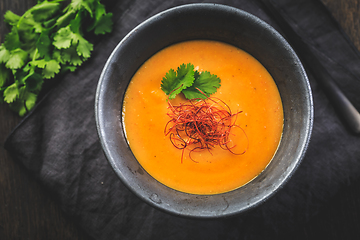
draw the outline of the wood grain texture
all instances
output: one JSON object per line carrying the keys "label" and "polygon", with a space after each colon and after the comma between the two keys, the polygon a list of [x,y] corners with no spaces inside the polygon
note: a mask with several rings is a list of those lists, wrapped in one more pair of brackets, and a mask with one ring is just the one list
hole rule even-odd
{"label": "wood grain texture", "polygon": [[360,49],[360,11],[360,1],[356,0],[321,0],[327,7],[349,37],[357,48]]}
{"label": "wood grain texture", "polygon": [[[17,239],[48,239],[55,240],[90,239],[85,233],[81,231],[74,221],[64,214],[54,200],[37,181],[27,174],[24,168],[9,155],[2,147],[6,137],[22,119],[10,111],[6,105],[0,105],[0,224],[0,240]],[[325,208],[306,226],[298,233],[288,237],[292,239],[360,239],[360,231],[358,227],[360,223],[360,180],[340,191],[335,198],[331,199]],[[360,0],[321,0],[327,7],[343,28],[357,48],[360,49]],[[3,16],[6,10],[11,10],[17,14],[21,14],[32,5],[36,4],[37,0],[0,0],[0,42],[4,42],[4,36],[8,31],[3,20]]]}

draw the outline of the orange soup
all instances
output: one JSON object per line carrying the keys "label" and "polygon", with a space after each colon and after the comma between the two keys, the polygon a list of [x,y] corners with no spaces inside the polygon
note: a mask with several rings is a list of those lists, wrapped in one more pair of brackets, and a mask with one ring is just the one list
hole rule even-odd
{"label": "orange soup", "polygon": [[[283,113],[282,104],[276,84],[265,68],[253,57],[242,50],[230,45],[220,42],[204,40],[195,40],[175,44],[160,51],[145,62],[134,75],[128,87],[123,104],[123,121],[127,139],[132,152],[140,164],[150,175],[163,184],[179,191],[194,194],[216,194],[230,191],[240,187],[252,180],[264,170],[271,160],[277,149],[281,138],[283,126]],[[217,146],[210,152],[206,150],[198,152],[190,157],[185,151],[182,159],[182,151],[174,147],[169,138],[164,133],[165,125],[169,122],[167,96],[161,89],[161,80],[170,69],[176,70],[183,63],[192,63],[199,72],[207,71],[218,76],[221,80],[221,84],[216,93],[210,96],[219,98],[228,105],[233,113],[243,111],[237,115],[236,123],[243,131],[235,131],[234,141],[237,145],[237,151],[247,151],[241,155],[236,155]],[[180,93],[171,103],[175,105],[186,100]]]}

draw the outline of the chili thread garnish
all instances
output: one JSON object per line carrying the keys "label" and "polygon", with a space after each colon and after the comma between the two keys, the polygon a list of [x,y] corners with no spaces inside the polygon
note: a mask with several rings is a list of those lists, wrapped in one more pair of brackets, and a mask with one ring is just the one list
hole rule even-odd
{"label": "chili thread garnish", "polygon": [[243,152],[237,153],[234,151],[235,145],[230,146],[231,141],[229,136],[234,135],[231,131],[234,128],[240,128],[249,142],[245,132],[240,126],[236,125],[237,116],[243,111],[232,113],[229,106],[225,102],[218,98],[214,97],[208,97],[205,99],[197,98],[188,100],[175,106],[168,101],[169,112],[167,114],[170,118],[165,127],[164,132],[166,136],[169,135],[171,143],[178,149],[182,150],[181,161],[183,163],[184,151],[189,149],[189,156],[192,161],[197,162],[191,157],[191,153],[206,150],[212,154],[211,151],[215,146],[220,146],[222,149],[230,151],[232,154],[239,155],[243,154],[247,151],[248,145]]}

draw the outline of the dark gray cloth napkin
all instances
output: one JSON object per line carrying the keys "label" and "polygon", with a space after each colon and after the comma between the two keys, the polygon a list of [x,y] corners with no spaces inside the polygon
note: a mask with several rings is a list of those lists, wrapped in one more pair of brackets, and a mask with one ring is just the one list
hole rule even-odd
{"label": "dark gray cloth napkin", "polygon": [[[102,69],[111,52],[122,38],[132,29],[144,20],[165,9],[194,1],[131,0],[113,1],[103,1],[114,16],[114,32],[102,38],[96,44],[91,59],[77,70],[62,77],[56,87],[51,90],[28,116],[15,128],[6,141],[5,147],[20,162],[50,191],[66,213],[74,218],[85,231],[95,239],[268,239],[279,238],[295,231],[309,220],[344,185],[350,183],[360,175],[360,138],[351,134],[346,130],[314,78],[309,75],[314,97],[315,115],[313,134],[307,154],[297,171],[286,185],[270,199],[258,207],[239,216],[226,219],[208,220],[199,220],[179,218],[157,210],[142,202],[121,183],[104,157],[97,134],[94,116],[94,100],[97,83]],[[319,1],[309,0],[278,0],[275,4],[285,18],[311,47],[317,56],[358,109],[360,109],[360,56],[325,8]],[[225,4],[250,12],[278,28],[259,1],[250,0],[224,1],[206,1]]]}

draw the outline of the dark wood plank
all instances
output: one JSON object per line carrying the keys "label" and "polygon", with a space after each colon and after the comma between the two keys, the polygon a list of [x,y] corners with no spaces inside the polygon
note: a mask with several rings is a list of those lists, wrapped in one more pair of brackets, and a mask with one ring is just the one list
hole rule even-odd
{"label": "dark wood plank", "polygon": [[321,0],[327,7],[335,18],[340,24],[346,33],[350,38],[356,47],[360,50],[360,1],[356,0]]}

